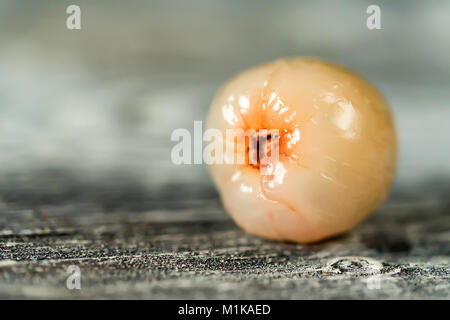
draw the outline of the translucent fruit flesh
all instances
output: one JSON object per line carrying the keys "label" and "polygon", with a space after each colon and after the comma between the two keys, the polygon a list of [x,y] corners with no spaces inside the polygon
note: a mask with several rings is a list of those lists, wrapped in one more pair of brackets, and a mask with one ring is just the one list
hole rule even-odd
{"label": "translucent fruit flesh", "polygon": [[[349,230],[376,208],[386,196],[395,172],[396,156],[396,135],[390,111],[383,97],[373,86],[363,79],[342,67],[312,59],[278,60],[245,72],[228,82],[218,93],[211,107],[207,127],[221,130],[226,140],[226,129],[279,129],[279,161],[274,164],[271,175],[262,175],[257,166],[248,163],[250,154],[246,154],[246,164],[215,164],[210,167],[211,175],[218,189],[225,207],[237,224],[250,233],[273,239],[300,242],[314,242]],[[224,141],[224,145],[236,143],[235,139]]]}

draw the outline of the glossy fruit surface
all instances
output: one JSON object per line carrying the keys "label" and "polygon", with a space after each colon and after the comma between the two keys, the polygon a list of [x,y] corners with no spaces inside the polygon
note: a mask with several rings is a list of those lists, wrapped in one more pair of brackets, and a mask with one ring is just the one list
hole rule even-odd
{"label": "glossy fruit surface", "polygon": [[[213,164],[210,168],[211,175],[218,189],[225,207],[237,224],[250,233],[273,239],[300,242],[314,242],[349,230],[375,209],[385,199],[394,176],[396,163],[396,135],[390,111],[382,95],[369,83],[361,77],[342,67],[318,60],[297,58],[289,60],[280,60],[254,68],[237,76],[220,89],[211,107],[207,127],[219,129],[224,135],[224,145],[237,143],[235,139],[227,141],[225,131],[230,128],[279,130],[279,161],[273,164],[270,175],[262,174],[258,167],[247,162],[251,154],[246,154],[246,164]],[[237,146],[234,152],[239,152]]]}

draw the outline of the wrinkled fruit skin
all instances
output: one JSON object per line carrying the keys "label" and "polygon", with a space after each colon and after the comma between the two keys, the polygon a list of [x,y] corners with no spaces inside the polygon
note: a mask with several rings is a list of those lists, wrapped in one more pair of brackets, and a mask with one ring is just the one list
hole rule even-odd
{"label": "wrinkled fruit skin", "polygon": [[[272,176],[263,176],[258,169],[248,164],[214,164],[210,166],[210,172],[226,209],[238,225],[250,233],[271,239],[304,243],[315,242],[344,232],[352,228],[370,213],[385,199],[395,174],[397,142],[394,125],[387,103],[377,89],[361,77],[342,67],[313,59],[280,60],[254,68],[240,74],[222,87],[213,101],[206,128],[216,128],[222,131],[226,141],[226,128],[279,129],[281,134],[279,142],[279,160]],[[234,139],[223,143],[234,143]]]}

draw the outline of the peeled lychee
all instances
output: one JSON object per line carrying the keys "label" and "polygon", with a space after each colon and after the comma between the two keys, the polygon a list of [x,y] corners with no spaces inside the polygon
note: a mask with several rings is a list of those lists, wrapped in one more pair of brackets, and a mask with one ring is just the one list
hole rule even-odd
{"label": "peeled lychee", "polygon": [[[397,141],[393,121],[385,99],[372,85],[359,76],[340,66],[318,60],[298,58],[287,60],[280,60],[257,67],[240,74],[222,87],[213,102],[206,127],[218,129],[223,133],[223,146],[237,144],[236,139],[226,139],[226,129],[278,130],[279,161],[269,164],[270,174],[262,174],[258,162],[251,164],[249,159],[260,159],[246,149],[230,148],[236,152],[247,152],[244,164],[233,163],[210,165],[210,172],[225,207],[236,223],[249,233],[272,239],[304,243],[313,242],[342,233],[352,228],[370,213],[385,199],[395,174]],[[276,141],[269,136],[269,143]]]}

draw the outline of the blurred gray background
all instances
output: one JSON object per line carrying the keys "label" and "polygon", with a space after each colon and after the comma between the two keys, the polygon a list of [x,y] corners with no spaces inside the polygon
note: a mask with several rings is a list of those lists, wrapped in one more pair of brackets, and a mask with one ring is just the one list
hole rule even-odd
{"label": "blurred gray background", "polygon": [[[0,196],[8,198],[16,191],[33,198],[37,193],[56,196],[75,185],[81,190],[124,193],[125,197],[141,192],[143,202],[148,197],[156,201],[169,194],[174,186],[185,187],[176,197],[189,199],[216,197],[204,166],[174,166],[170,160],[170,134],[174,128],[192,128],[194,120],[204,119],[215,92],[222,83],[242,70],[281,57],[311,55],[346,65],[369,79],[384,93],[393,109],[400,139],[400,161],[395,191],[430,181],[447,184],[450,173],[450,34],[450,1],[380,1],[382,30],[368,30],[366,9],[373,1],[110,1],[0,1]],[[70,3],[81,6],[82,30],[66,29],[66,8]]]}
{"label": "blurred gray background", "polygon": [[[449,299],[450,277],[450,107],[450,1],[243,1],[239,0],[115,1],[37,1],[1,0],[0,5],[0,298],[76,298],[281,299]],[[176,127],[192,129],[194,120],[203,120],[219,85],[242,70],[277,58],[310,55],[346,65],[375,83],[391,104],[401,144],[397,178],[389,200],[361,225],[338,238],[309,246],[274,242],[247,235],[228,218],[221,205],[204,166],[174,166],[170,160],[170,134]],[[81,31],[66,29],[66,7],[72,3],[81,6]],[[82,273],[82,291],[66,289],[67,266],[78,265]],[[376,2],[381,8],[381,30],[366,29],[367,7]],[[375,279],[380,287],[375,289],[368,285]]]}

